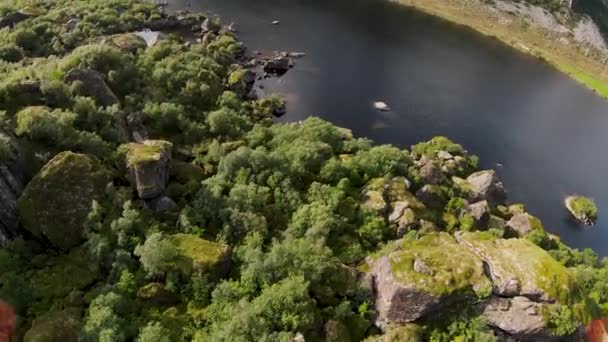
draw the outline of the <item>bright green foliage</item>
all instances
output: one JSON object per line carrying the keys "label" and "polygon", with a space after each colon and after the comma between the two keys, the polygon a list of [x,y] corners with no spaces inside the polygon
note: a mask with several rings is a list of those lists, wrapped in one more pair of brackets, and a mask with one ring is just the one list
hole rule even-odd
{"label": "bright green foliage", "polygon": [[150,323],[142,329],[137,339],[138,342],[171,342],[170,336],[170,332],[165,328],[158,322],[153,322],[155,323]]}
{"label": "bright green foliage", "polygon": [[97,296],[92,302],[85,317],[80,336],[80,341],[87,342],[93,342],[97,341],[102,342],[118,342],[126,340],[125,328],[127,323],[122,315],[126,310],[126,303],[124,298],[113,292]]}
{"label": "bright green foliage", "polygon": [[464,319],[460,319],[453,322],[445,329],[437,330],[433,330],[430,334],[430,341],[435,342],[451,341],[474,342],[491,342],[498,341],[492,330],[487,327],[483,317],[474,317],[476,318]]}
{"label": "bright green foliage", "polygon": [[575,333],[578,328],[580,324],[568,306],[561,305],[557,304],[549,307],[548,318],[548,325],[551,330],[555,335],[560,336],[567,336]]}
{"label": "bright green foliage", "polygon": [[154,233],[148,237],[143,245],[138,245],[135,249],[134,253],[139,257],[144,269],[147,271],[150,276],[162,275],[174,268],[179,252],[176,246],[168,239],[164,238],[161,233]]}

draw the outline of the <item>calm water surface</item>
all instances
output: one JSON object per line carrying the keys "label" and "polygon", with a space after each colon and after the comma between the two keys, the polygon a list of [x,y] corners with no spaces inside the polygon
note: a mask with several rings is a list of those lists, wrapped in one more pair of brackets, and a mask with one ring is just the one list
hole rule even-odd
{"label": "calm water surface", "polygon": [[[529,211],[542,219],[547,230],[558,235],[571,246],[592,248],[602,255],[608,255],[608,154],[608,103],[542,62],[509,49],[494,40],[445,22],[381,0],[192,0],[190,8],[220,15],[225,23],[235,22],[243,40],[251,50],[285,50],[306,52],[307,56],[297,62],[297,66],[284,77],[267,81],[265,91],[282,93],[288,100],[288,114],[280,120],[295,121],[314,115],[351,129],[359,136],[366,136],[378,143],[389,143],[405,147],[437,135],[445,135],[462,144],[470,151],[478,155],[484,168],[496,168],[510,193],[510,201],[527,203]],[[562,203],[564,196],[577,192],[593,197],[600,207],[601,214],[597,225],[591,229],[580,226],[570,218]],[[376,100],[386,101],[394,111],[384,114],[373,110],[371,103]],[[171,9],[188,8],[188,0],[172,0]],[[281,20],[281,25],[270,26],[272,20]]]}

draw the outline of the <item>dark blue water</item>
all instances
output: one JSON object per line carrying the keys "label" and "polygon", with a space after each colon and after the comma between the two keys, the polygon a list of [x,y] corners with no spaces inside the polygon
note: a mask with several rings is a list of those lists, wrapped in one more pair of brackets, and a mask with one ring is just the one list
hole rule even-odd
{"label": "dark blue water", "polygon": [[[316,115],[342,126],[353,129],[356,135],[369,137],[378,143],[389,143],[404,147],[437,135],[448,136],[479,156],[483,167],[496,168],[510,193],[510,200],[527,204],[529,211],[542,219],[547,230],[558,235],[571,246],[592,248],[602,255],[608,255],[608,157],[606,151],[608,133],[608,103],[543,62],[509,49],[498,42],[465,29],[382,0],[193,0],[191,9],[209,11],[220,15],[225,23],[234,21],[241,32],[240,36],[250,49],[303,51],[308,54],[285,77],[268,81],[266,90],[283,94],[289,100],[288,113],[282,120],[293,121]],[[582,194],[593,197],[600,207],[601,215],[595,228],[584,228],[570,218],[561,201],[569,194]],[[384,114],[373,110],[371,103],[376,100],[386,101],[394,111]],[[172,8],[186,8],[187,0],[173,0]],[[281,20],[280,26],[269,25],[272,20]]]}

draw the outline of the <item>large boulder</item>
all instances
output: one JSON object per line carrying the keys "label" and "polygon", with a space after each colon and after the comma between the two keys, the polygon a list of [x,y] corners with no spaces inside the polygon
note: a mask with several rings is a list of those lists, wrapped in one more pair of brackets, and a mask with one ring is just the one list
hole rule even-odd
{"label": "large boulder", "polygon": [[25,334],[23,340],[25,342],[79,342],[80,322],[80,313],[78,309],[65,309],[65,310],[46,313],[42,316],[37,318],[33,321],[32,326]]}
{"label": "large boulder", "polygon": [[431,184],[438,185],[443,183],[447,180],[441,169],[432,162],[427,162],[421,167],[420,171],[420,175],[425,184]]}
{"label": "large boulder", "polygon": [[131,53],[136,53],[139,49],[143,50],[147,48],[147,43],[145,39],[138,35],[133,33],[122,33],[109,37],[107,41],[110,44],[126,52]]}
{"label": "large boulder", "polygon": [[503,184],[498,178],[494,170],[486,170],[484,171],[480,171],[472,174],[466,179],[471,185],[474,191],[493,205],[505,203],[506,197],[506,192]]}
{"label": "large boulder", "polygon": [[493,297],[484,304],[482,316],[487,320],[487,324],[519,341],[577,341],[581,339],[569,339],[565,336],[556,336],[551,330],[546,314],[552,305],[545,303],[537,303],[525,297],[518,296],[513,298]]}
{"label": "large boulder", "polygon": [[214,272],[219,275],[225,274],[229,271],[230,263],[230,258],[231,252],[229,246],[202,239],[196,235],[188,234],[176,234],[169,237],[170,241],[178,248],[177,268],[184,274],[189,275],[195,272]]}
{"label": "large boulder", "polygon": [[109,173],[95,160],[85,155],[71,152],[62,152],[50,160],[30,182],[19,199],[17,204],[20,220],[24,228],[34,235],[47,240],[56,247],[65,250],[69,249],[79,244],[82,240],[83,223],[87,217],[91,209],[93,201],[100,201],[104,199],[105,188],[110,179]]}
{"label": "large boulder", "polygon": [[424,204],[429,207],[436,208],[440,208],[444,205],[447,200],[447,196],[443,188],[438,185],[426,184],[416,192],[416,197]]}
{"label": "large boulder", "polygon": [[378,313],[377,324],[382,327],[392,324],[398,324],[412,322],[428,316],[457,301],[463,300],[476,293],[481,297],[491,293],[491,283],[485,275],[482,260],[467,249],[460,246],[453,237],[446,233],[430,233],[417,240],[408,240],[400,241],[397,250],[378,258],[371,266],[377,298],[375,304]]}
{"label": "large boulder", "polygon": [[119,100],[106,83],[102,74],[95,70],[87,69],[72,69],[65,76],[64,81],[69,84],[76,82],[80,82],[81,90],[84,94],[93,98],[97,101],[98,104],[105,107],[115,105],[120,103]]}
{"label": "large boulder", "polygon": [[493,282],[493,294],[504,297],[523,296],[538,301],[549,302],[558,301],[565,305],[574,305],[579,304],[578,300],[580,295],[576,281],[566,268],[545,251],[527,239],[490,239],[487,234],[482,232],[473,233],[465,232],[457,232],[456,238],[460,244],[479,256],[487,266],[487,270]]}
{"label": "large boulder", "polygon": [[507,223],[507,228],[510,234],[519,237],[523,237],[536,230],[544,230],[542,223],[539,219],[527,213],[523,213],[514,215]]}
{"label": "large boulder", "polygon": [[141,199],[152,199],[160,196],[166,188],[170,173],[170,163],[172,155],[172,143],[161,140],[146,140],[141,143],[130,143],[121,147],[120,150],[125,154],[126,164],[129,171],[129,176],[132,186],[136,189],[138,194]]}
{"label": "large boulder", "polygon": [[468,211],[475,221],[475,226],[479,229],[487,229],[490,222],[491,215],[490,208],[487,201],[484,200],[470,205],[469,204]]}

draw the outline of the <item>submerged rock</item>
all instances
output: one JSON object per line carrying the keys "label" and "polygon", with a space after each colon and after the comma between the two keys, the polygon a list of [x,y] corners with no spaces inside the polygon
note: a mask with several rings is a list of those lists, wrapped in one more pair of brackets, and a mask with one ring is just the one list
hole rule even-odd
{"label": "submerged rock", "polygon": [[103,201],[106,185],[110,179],[109,173],[95,160],[85,155],[71,152],[62,152],[51,159],[29,183],[18,202],[19,217],[24,228],[37,237],[47,239],[51,244],[60,249],[67,250],[79,244],[83,238],[82,234],[83,224],[91,209],[93,201]]}
{"label": "submerged rock", "polygon": [[65,76],[64,81],[69,84],[77,81],[81,83],[82,88],[81,89],[84,94],[94,98],[98,103],[100,105],[105,107],[119,104],[119,100],[106,83],[102,74],[97,71],[89,69],[72,69]]}
{"label": "submerged rock", "polygon": [[372,271],[377,296],[376,301],[376,307],[378,314],[377,323],[383,327],[393,323],[406,323],[415,321],[441,309],[455,301],[466,299],[468,295],[477,293],[480,297],[490,293],[491,285],[489,279],[485,277],[482,261],[475,254],[459,245],[453,237],[446,233],[431,233],[417,240],[406,240],[399,243],[399,249],[376,260],[372,265]]}
{"label": "submerged rock", "polygon": [[126,151],[126,165],[129,171],[129,176],[132,186],[137,190],[138,194],[141,199],[152,199],[161,195],[164,191],[168,182],[170,172],[169,168],[172,154],[172,143],[161,140],[147,140],[140,143],[130,143],[120,148]]}

